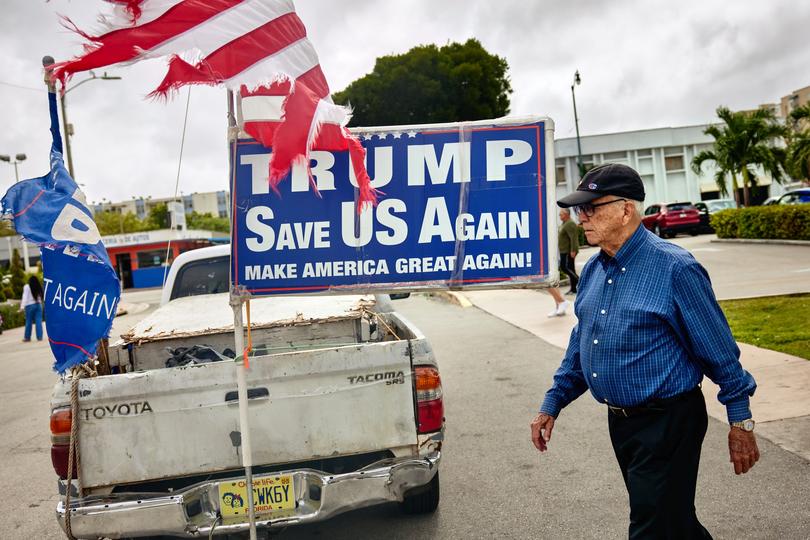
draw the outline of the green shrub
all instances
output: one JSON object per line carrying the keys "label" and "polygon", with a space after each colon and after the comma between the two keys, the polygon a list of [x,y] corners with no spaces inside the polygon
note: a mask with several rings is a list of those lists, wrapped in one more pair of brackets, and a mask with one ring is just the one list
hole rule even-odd
{"label": "green shrub", "polygon": [[0,314],[3,320],[2,327],[4,330],[25,325],[25,319],[24,312],[19,311],[19,305],[3,304],[0,307]]}
{"label": "green shrub", "polygon": [[581,224],[577,226],[578,232],[578,238],[580,247],[587,247],[588,245],[585,234],[583,226]]}
{"label": "green shrub", "polygon": [[13,294],[9,296],[17,299],[21,298],[23,289],[25,282],[25,273],[22,259],[17,249],[13,249],[9,272],[11,276],[9,283]]}
{"label": "green shrub", "polygon": [[810,240],[810,204],[801,205],[778,205],[725,210],[712,215],[711,224],[720,238],[777,239],[800,240]]}

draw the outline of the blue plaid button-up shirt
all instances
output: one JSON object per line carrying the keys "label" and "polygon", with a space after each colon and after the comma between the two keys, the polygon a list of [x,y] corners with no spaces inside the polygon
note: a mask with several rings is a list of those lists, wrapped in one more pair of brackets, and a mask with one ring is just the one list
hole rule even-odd
{"label": "blue plaid button-up shirt", "polygon": [[658,238],[641,225],[612,258],[602,252],[588,260],[582,272],[574,310],[580,322],[572,332],[563,362],[555,374],[552,388],[547,393],[539,411],[556,417],[565,406],[589,389],[597,401],[621,407],[638,406],[651,400],[670,397],[694,389],[706,375],[721,388],[717,399],[726,406],[729,423],[751,418],[749,398],[757,387],[754,379],[740,364],[738,347],[715,297],[706,271],[686,250]]}

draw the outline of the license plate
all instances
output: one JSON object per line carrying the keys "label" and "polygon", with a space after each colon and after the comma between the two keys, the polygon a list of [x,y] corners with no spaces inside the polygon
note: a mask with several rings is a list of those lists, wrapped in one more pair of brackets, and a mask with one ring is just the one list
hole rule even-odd
{"label": "license plate", "polygon": [[[292,475],[267,475],[253,477],[253,493],[255,514],[262,514],[295,509],[295,498]],[[244,479],[220,482],[218,487],[221,514],[224,519],[236,517],[246,517],[248,513],[247,485]]]}
{"label": "license plate", "polygon": [[685,218],[686,216],[686,214],[684,213],[680,213],[679,216],[681,218]]}

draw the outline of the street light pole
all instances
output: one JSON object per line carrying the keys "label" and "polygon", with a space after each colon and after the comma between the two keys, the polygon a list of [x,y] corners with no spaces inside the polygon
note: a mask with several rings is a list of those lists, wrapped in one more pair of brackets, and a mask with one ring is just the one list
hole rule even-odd
{"label": "street light pole", "polygon": [[581,80],[579,72],[577,70],[574,77],[574,81],[571,86],[573,105],[575,120],[576,135],[577,141],[578,157],[577,161],[580,179],[585,175],[584,165],[582,161],[582,156],[580,136],[578,124],[578,119],[575,94],[575,86],[581,84]]}
{"label": "street light pole", "polygon": [[15,183],[20,181],[19,180],[18,164],[23,161],[28,157],[23,153],[19,153],[14,156],[14,160],[10,155],[0,155],[0,161],[3,161],[13,165],[15,173]]}
{"label": "street light pole", "polygon": [[[10,155],[0,155],[0,161],[4,161],[14,165],[15,173],[15,183],[19,182],[18,164],[26,159],[27,156],[23,153],[19,153],[14,156],[13,162]],[[26,272],[29,272],[31,268],[27,242],[24,238],[20,237],[20,241],[22,248],[23,254],[24,268]],[[9,241],[9,253],[11,256],[10,239]]]}
{"label": "street light pole", "polygon": [[[90,77],[79,82],[69,88],[64,88],[60,95],[60,102],[62,113],[62,120],[64,136],[64,146],[67,163],[68,171],[71,177],[75,180],[75,175],[73,165],[70,138],[72,134],[72,125],[68,123],[68,118],[66,110],[66,94],[72,90],[85,83],[94,80],[120,80],[121,76],[108,76],[106,72],[100,77],[96,75],[93,71],[89,71]],[[52,85],[50,81],[50,66],[54,64],[54,59],[50,56],[44,56],[41,61],[46,72],[45,79],[47,84]]]}

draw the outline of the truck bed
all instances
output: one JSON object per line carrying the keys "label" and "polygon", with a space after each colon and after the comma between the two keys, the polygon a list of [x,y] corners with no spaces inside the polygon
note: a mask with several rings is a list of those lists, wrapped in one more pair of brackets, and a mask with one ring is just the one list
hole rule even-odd
{"label": "truck bed", "polygon": [[[375,304],[365,296],[335,303],[335,298],[287,298],[281,299],[289,305],[255,308],[263,302],[252,302],[252,322],[256,322],[254,340],[269,347],[251,358],[247,378],[250,400],[249,411],[254,463],[262,466],[416,446],[417,442],[413,404],[413,356],[423,359],[431,355],[427,341],[396,313],[368,314]],[[231,348],[234,336],[224,325],[193,329],[190,316],[187,324],[171,323],[175,331],[167,336],[155,321],[168,316],[164,311],[134,329],[118,349],[126,362],[146,351],[138,370],[80,381],[80,438],[83,484],[90,489],[213,473],[242,467],[235,362],[225,361],[169,368],[160,365],[144,370],[144,364],[158,361],[155,351],[182,343],[230,339]],[[54,388],[53,407],[69,407],[69,381]],[[166,304],[175,312],[196,306],[194,296]]]}

